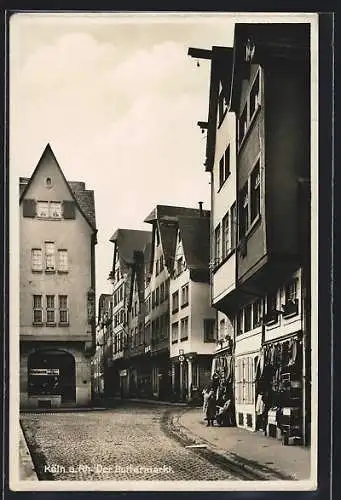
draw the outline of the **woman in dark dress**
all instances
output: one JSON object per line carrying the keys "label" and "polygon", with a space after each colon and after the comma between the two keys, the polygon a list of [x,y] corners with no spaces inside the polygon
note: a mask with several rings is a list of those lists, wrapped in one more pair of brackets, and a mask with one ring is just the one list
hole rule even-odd
{"label": "woman in dark dress", "polygon": [[215,393],[213,389],[212,388],[209,392],[207,399],[206,416],[207,422],[207,426],[211,426],[215,425],[213,423],[216,416],[216,402]]}

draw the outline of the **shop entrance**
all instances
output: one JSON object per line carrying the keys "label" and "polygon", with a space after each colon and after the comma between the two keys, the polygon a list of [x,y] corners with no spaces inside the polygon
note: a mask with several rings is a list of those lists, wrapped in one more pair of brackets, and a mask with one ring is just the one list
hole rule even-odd
{"label": "shop entrance", "polygon": [[76,399],[76,388],[75,365],[75,360],[73,355],[64,351],[58,350],[42,350],[30,355],[28,359],[28,396],[61,396],[61,403],[66,404],[75,403]]}

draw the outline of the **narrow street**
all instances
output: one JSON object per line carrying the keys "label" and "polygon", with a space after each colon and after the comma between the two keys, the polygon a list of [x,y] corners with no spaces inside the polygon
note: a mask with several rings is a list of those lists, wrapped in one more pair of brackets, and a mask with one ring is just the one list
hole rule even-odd
{"label": "narrow street", "polygon": [[126,404],[113,409],[93,411],[30,413],[22,413],[21,422],[34,462],[39,480],[163,480],[231,480],[260,479],[256,474],[248,474],[220,456],[206,449],[186,447],[186,442],[172,425],[174,415],[181,413],[181,409],[160,407],[156,405]]}
{"label": "narrow street", "polygon": [[[21,421],[30,450],[33,455],[39,479],[46,480],[200,480],[218,480],[237,479],[235,475],[218,465],[214,465],[192,450],[184,447],[178,440],[174,440],[165,429],[166,425],[163,418],[167,410],[156,406],[135,405],[131,407],[127,406],[115,409],[96,411],[53,413],[26,413],[21,416]],[[141,468],[137,472],[136,467]]]}

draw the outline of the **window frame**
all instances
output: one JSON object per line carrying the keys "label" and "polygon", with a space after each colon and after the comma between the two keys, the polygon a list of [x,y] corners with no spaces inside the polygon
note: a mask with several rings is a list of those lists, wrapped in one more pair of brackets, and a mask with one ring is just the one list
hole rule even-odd
{"label": "window frame", "polygon": [[[34,294],[33,297],[33,305],[32,303],[33,316],[32,320],[33,325],[42,325],[43,323],[44,318],[43,307],[43,296],[40,294]],[[40,314],[41,320],[36,320],[35,315],[36,312],[40,312]],[[40,300],[40,304],[41,305],[37,306],[35,301],[38,297]]]}
{"label": "window frame", "polygon": [[[58,296],[59,316],[59,326],[68,326],[69,324],[69,317],[68,296],[63,294],[61,294]],[[67,298],[66,299],[66,307],[61,307],[61,299]],[[64,313],[66,313],[66,321],[62,321],[61,316],[62,311]]]}
{"label": "window frame", "polygon": [[214,318],[205,318],[203,319],[204,339],[204,343],[211,343],[216,342],[217,338],[216,325],[216,319]]}
{"label": "window frame", "polygon": [[[260,66],[259,66],[250,85],[249,84],[248,92],[242,111],[238,118],[238,139],[237,143],[239,152],[243,146],[255,120],[257,114],[262,105],[262,70]],[[258,81],[257,104],[251,115],[251,95],[254,89]]]}
{"label": "window frame", "polygon": [[[43,270],[43,253],[42,248],[35,247],[37,248],[31,248],[31,268],[32,272],[42,272]],[[34,252],[40,252],[40,257],[36,259],[38,261],[38,265],[36,267],[34,263],[35,263]]]}
{"label": "window frame", "polygon": [[[55,326],[56,324],[56,310],[55,295],[49,294],[47,294],[45,298],[46,304],[46,326]],[[49,314],[51,314],[52,312],[52,316],[53,320],[49,320]],[[52,307],[49,303],[49,299],[52,299],[51,304],[52,302]]]}
{"label": "window frame", "polygon": [[[183,318],[181,318],[180,325],[180,342],[183,342],[188,340],[189,334],[189,317],[187,316]],[[186,325],[186,328],[183,326]],[[182,334],[185,332],[185,335]]]}

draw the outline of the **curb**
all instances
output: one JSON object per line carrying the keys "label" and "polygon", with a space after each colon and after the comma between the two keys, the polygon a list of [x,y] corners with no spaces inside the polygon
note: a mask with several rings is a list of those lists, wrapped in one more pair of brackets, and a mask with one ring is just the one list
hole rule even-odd
{"label": "curb", "polygon": [[174,428],[174,432],[177,432],[180,440],[187,444],[205,444],[208,450],[214,454],[223,458],[233,466],[240,469],[245,472],[250,474],[257,475],[259,480],[285,480],[296,481],[297,479],[292,475],[287,474],[275,469],[254,461],[245,458],[217,447],[213,443],[202,437],[196,434],[182,424],[181,419],[184,413],[190,410],[190,407],[180,415],[174,415],[170,417],[171,424]]}
{"label": "curb", "polygon": [[35,468],[28,446],[26,440],[26,439],[22,428],[20,424],[19,453],[20,480],[38,481],[38,477]]}

